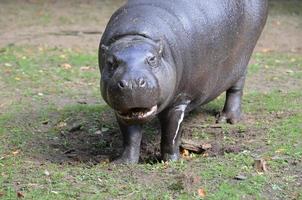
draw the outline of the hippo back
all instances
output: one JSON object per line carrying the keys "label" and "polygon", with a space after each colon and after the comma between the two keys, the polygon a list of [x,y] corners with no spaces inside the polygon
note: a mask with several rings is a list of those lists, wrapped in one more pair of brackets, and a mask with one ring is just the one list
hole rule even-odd
{"label": "hippo back", "polygon": [[[187,94],[193,98],[201,98],[197,96],[203,95],[201,102],[213,98],[226,89],[247,70],[241,67],[248,62],[250,56],[258,38],[265,23],[267,12],[267,0],[210,0],[206,1],[196,0],[148,0],[129,0],[125,5],[115,12],[108,24],[101,40],[101,44],[109,45],[120,38],[127,35],[138,35],[155,40],[163,40],[165,44],[164,54],[164,58],[175,65],[178,77],[178,93]],[[190,80],[193,82],[199,81],[201,87],[196,87],[196,84],[192,85],[185,80]],[[224,87],[218,87],[217,83],[227,85]],[[100,62],[102,66],[102,52],[100,52]],[[230,76],[230,74],[235,74],[235,76]]]}

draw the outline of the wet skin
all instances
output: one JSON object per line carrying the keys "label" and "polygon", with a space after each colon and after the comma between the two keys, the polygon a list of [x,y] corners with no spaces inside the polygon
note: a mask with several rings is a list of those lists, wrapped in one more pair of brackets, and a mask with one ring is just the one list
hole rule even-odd
{"label": "wet skin", "polygon": [[241,1],[233,0],[227,1],[217,0],[205,1],[193,0],[189,2],[184,0],[161,0],[130,0],[112,16],[101,39],[99,54],[99,60],[101,75],[101,90],[103,98],[114,111],[123,136],[124,150],[120,158],[114,162],[121,163],[137,163],[139,159],[141,140],[142,136],[141,125],[149,121],[154,117],[158,117],[161,125],[161,153],[163,161],[179,159],[179,151],[181,127],[185,114],[199,106],[207,103],[226,91],[226,100],[225,105],[217,120],[219,122],[237,123],[241,117],[241,101],[248,62],[265,23],[267,16],[267,0]]}

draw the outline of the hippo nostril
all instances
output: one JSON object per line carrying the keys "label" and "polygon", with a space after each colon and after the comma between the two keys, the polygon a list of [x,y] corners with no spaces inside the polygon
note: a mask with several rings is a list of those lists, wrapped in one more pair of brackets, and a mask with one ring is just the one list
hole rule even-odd
{"label": "hippo nostril", "polygon": [[118,87],[122,89],[126,88],[128,84],[126,84],[128,83],[124,80],[118,82]]}
{"label": "hippo nostril", "polygon": [[146,81],[143,79],[139,79],[138,83],[139,87],[145,87],[146,85]]}

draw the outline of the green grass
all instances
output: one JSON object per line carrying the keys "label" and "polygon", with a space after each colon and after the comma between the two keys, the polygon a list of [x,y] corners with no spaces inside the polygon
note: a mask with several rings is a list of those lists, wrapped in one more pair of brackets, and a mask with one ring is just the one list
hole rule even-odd
{"label": "green grass", "polygon": [[[96,163],[89,160],[76,161],[66,156],[61,152],[75,148],[93,158],[118,146],[115,142],[120,140],[116,123],[109,108],[101,103],[98,86],[99,78],[96,55],[69,49],[38,49],[31,47],[11,47],[0,50],[0,81],[6,89],[0,95],[0,105],[3,105],[0,118],[0,199],[17,199],[17,192],[21,192],[27,199],[200,199],[197,189],[202,188],[206,191],[206,199],[281,199],[302,198],[299,171],[301,167],[302,146],[301,107],[302,97],[301,90],[288,88],[286,92],[273,89],[269,91],[245,91],[243,107],[247,120],[236,125],[223,125],[221,132],[223,145],[241,145],[237,142],[243,142],[244,150],[237,153],[228,153],[212,157],[193,155],[191,159],[167,163],[156,162],[125,166],[116,166],[109,163],[103,157]],[[302,61],[300,55],[268,53],[264,54],[256,53],[253,58],[256,64],[251,65],[250,79],[266,70],[272,72],[293,69],[294,74],[286,76],[283,80],[294,80],[301,84],[300,73],[302,69]],[[207,141],[217,140],[209,130],[193,127],[193,137]],[[203,107],[202,111],[214,113],[222,109],[224,98],[220,98]],[[268,172],[258,173],[254,167],[254,158],[263,157],[267,162]],[[200,110],[191,114],[191,120],[196,119],[198,123],[211,123],[215,120],[213,115],[207,114],[205,118],[199,118]],[[81,129],[72,133],[67,132],[72,123],[81,123]],[[94,103],[80,104],[76,102],[84,95]],[[94,135],[99,130],[105,130],[105,140],[95,139],[104,137]],[[150,125],[146,129],[151,138],[156,127]],[[236,175],[244,175],[246,180],[234,180]],[[63,68],[64,63],[70,64],[71,68]],[[276,86],[281,83],[276,80],[272,80]]]}
{"label": "green grass", "polygon": [[271,0],[269,1],[270,9],[270,13],[274,15],[278,15],[282,14],[287,15],[301,16],[302,12],[302,5],[301,1],[297,0],[289,0],[285,1],[281,0]]}

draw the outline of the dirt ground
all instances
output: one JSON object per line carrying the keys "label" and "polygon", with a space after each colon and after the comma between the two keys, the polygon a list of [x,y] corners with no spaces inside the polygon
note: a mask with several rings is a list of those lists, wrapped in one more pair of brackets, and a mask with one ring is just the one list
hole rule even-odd
{"label": "dirt ground", "polygon": [[[112,173],[114,166],[106,166],[104,170],[96,164],[105,163],[120,154],[122,145],[121,136],[114,118],[113,112],[106,107],[100,107],[99,78],[96,59],[99,40],[107,22],[113,11],[123,4],[124,0],[0,0],[0,7],[0,23],[0,54],[3,47],[3,75],[0,79],[0,98],[0,120],[5,111],[18,111],[16,115],[12,114],[5,126],[9,131],[2,137],[9,141],[6,148],[13,152],[20,151],[20,164],[16,166],[17,173],[12,173],[11,181],[6,181],[3,185],[8,188],[13,184],[16,191],[33,192],[37,185],[31,185],[34,179],[44,191],[44,179],[35,178],[37,169],[45,174],[44,169],[54,167],[53,173],[59,173],[67,169],[68,176],[61,178],[59,174],[52,184],[57,190],[68,191],[70,186],[62,189],[61,181],[71,184],[71,188],[78,193],[75,199],[83,199],[82,193],[90,195],[89,190],[82,185],[93,187],[100,180],[93,180],[101,173],[106,173],[112,182],[102,185],[110,193],[114,193],[116,189],[125,190],[127,194],[144,193],[145,188],[150,189],[152,195],[164,188],[171,192],[173,196],[178,187],[182,190],[192,193],[200,186],[194,182],[201,182],[203,186],[208,185],[208,191],[218,191],[216,186],[225,181],[226,185],[233,184],[237,170],[244,172],[249,176],[246,185],[247,199],[256,199],[248,186],[257,188],[256,179],[259,174],[254,172],[253,161],[248,159],[261,155],[268,161],[270,169],[264,188],[255,191],[263,191],[263,199],[282,199],[283,195],[292,199],[298,199],[302,183],[302,161],[300,157],[284,153],[283,140],[288,139],[286,134],[297,133],[295,121],[300,119],[301,99],[299,92],[301,86],[302,24],[302,4],[300,0],[283,1],[279,0],[270,1],[270,12],[266,27],[258,43],[251,63],[245,90],[244,103],[245,115],[240,125],[215,124],[215,115],[222,109],[223,97],[193,112],[184,121],[183,134],[184,138],[200,142],[212,146],[196,159],[185,155],[185,169],[181,169],[182,163],[168,166],[164,164],[162,170],[159,160],[159,143],[160,137],[157,120],[145,127],[140,163],[147,169],[136,167],[116,168],[117,175]],[[87,169],[87,174],[92,173],[90,179],[74,181]],[[40,74],[40,70],[54,83],[48,83]],[[289,144],[302,145],[300,140],[292,139]],[[24,71],[20,71],[17,66],[23,59]],[[277,139],[273,137],[276,130],[282,132]],[[14,165],[7,162],[8,169],[16,170]],[[26,105],[19,113],[18,103]],[[201,174],[201,180],[196,180],[196,172]],[[279,160],[288,163],[279,167]],[[133,188],[128,188],[134,176]],[[234,190],[222,188],[221,192]],[[225,168],[218,168],[222,162]],[[175,185],[169,182],[179,180]],[[17,148],[18,143],[25,145]],[[236,170],[236,163],[241,168]],[[125,185],[123,179],[129,181]],[[86,73],[87,77],[79,76]],[[209,159],[202,160],[203,156]],[[123,199],[132,199],[129,196]],[[47,47],[60,47],[52,49]],[[70,63],[70,68],[65,63]],[[32,169],[27,166],[32,164]],[[89,171],[90,165],[93,170]]]}
{"label": "dirt ground", "polygon": [[[79,48],[91,51],[96,51],[98,47],[98,43],[106,24],[114,10],[123,4],[125,0],[104,0],[100,1],[94,0],[80,1],[82,0],[70,1],[49,0],[45,1],[39,0],[28,0],[26,1],[18,0],[13,1],[1,1],[0,5],[0,10],[1,16],[6,16],[0,18],[0,48],[13,44],[18,45],[23,44],[35,44],[52,47],[54,46],[68,48]],[[271,7],[275,12],[271,12],[265,29],[257,46],[256,51],[302,52],[302,21],[299,15],[299,7],[293,10],[289,10],[285,12],[280,8],[274,9],[275,5],[277,1],[271,1]]]}

